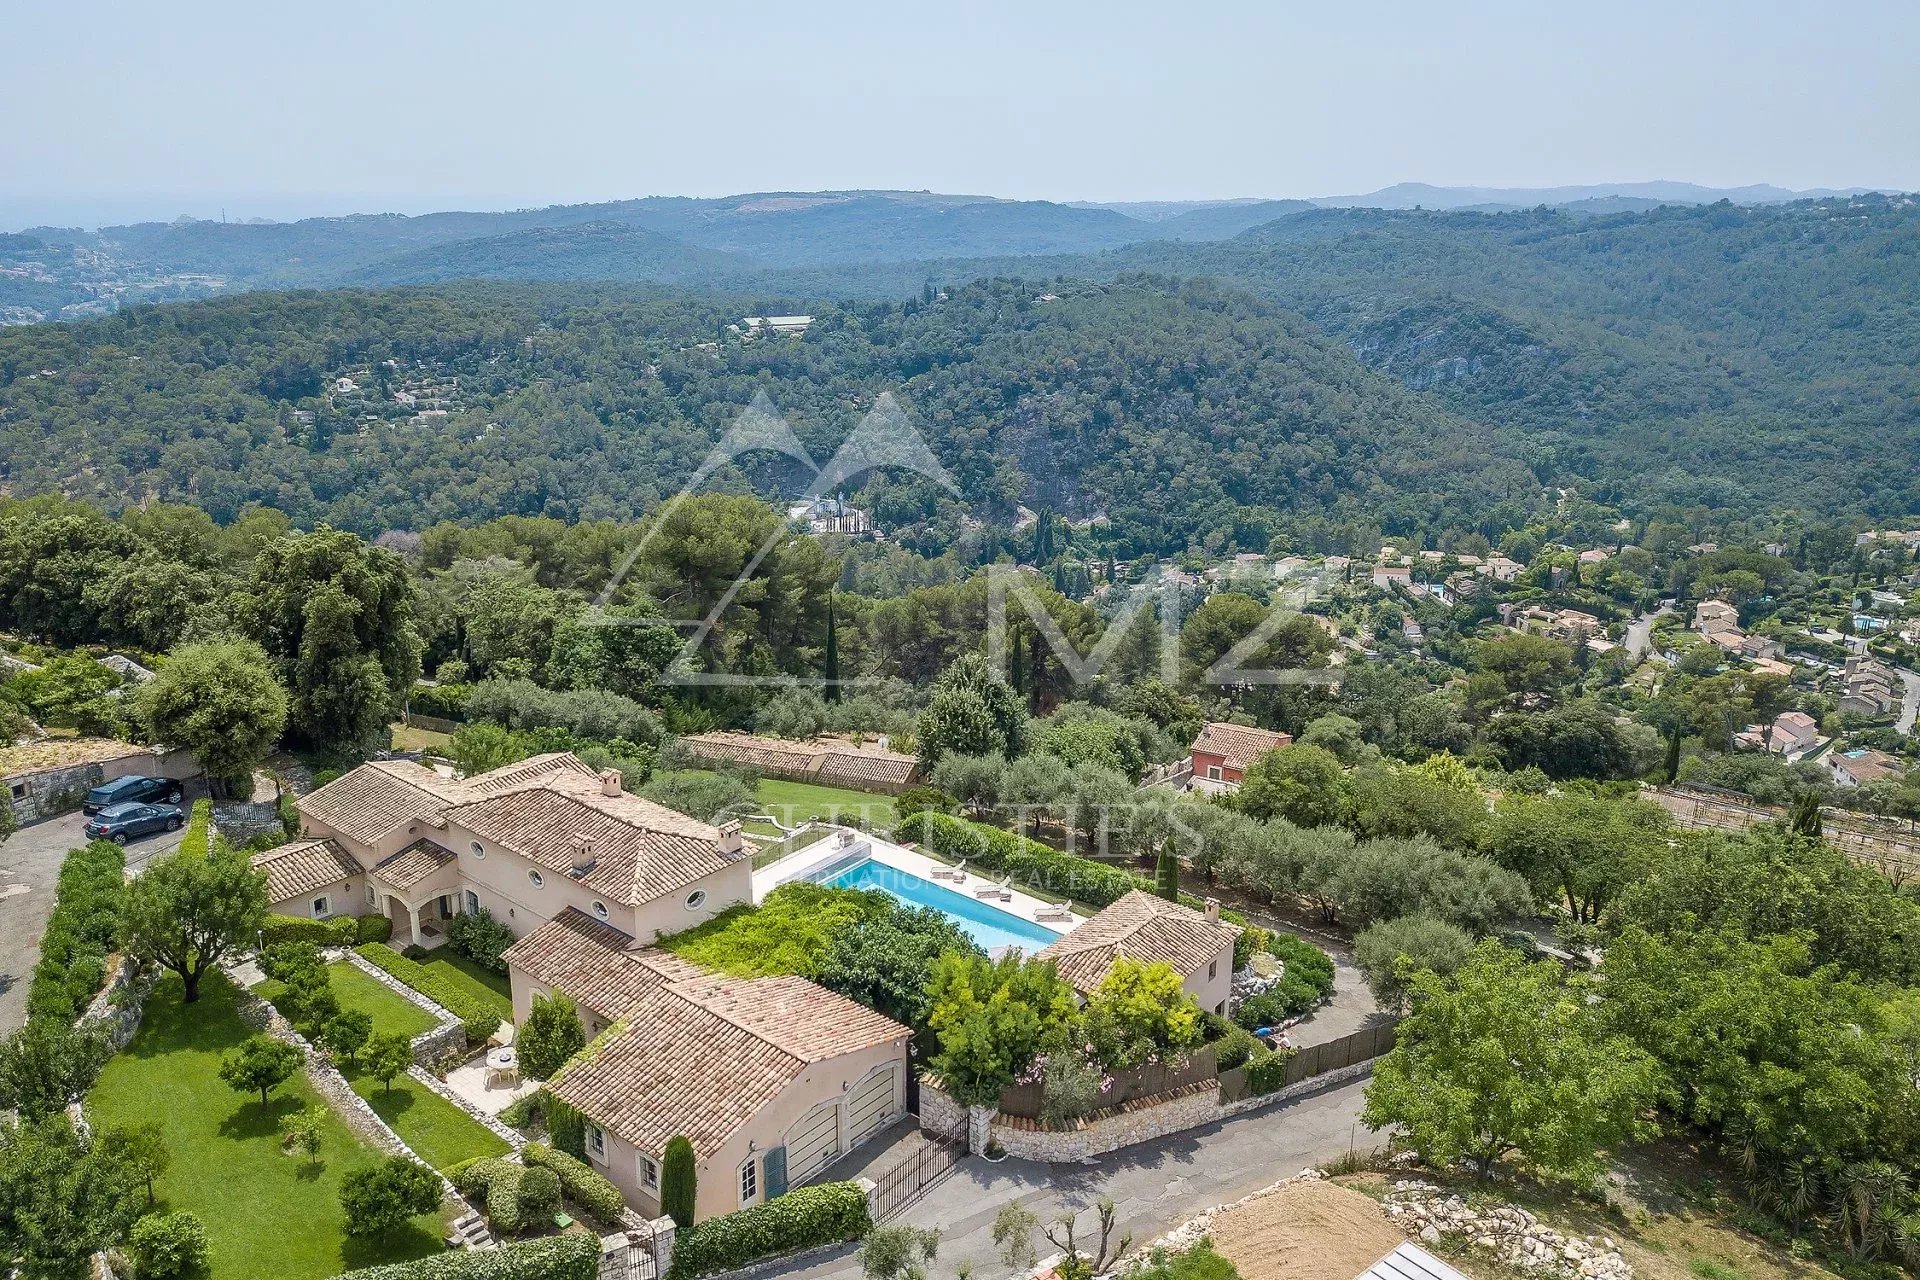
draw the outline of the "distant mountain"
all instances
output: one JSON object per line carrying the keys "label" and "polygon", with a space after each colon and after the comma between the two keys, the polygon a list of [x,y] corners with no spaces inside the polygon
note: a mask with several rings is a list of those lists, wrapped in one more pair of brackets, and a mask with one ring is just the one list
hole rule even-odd
{"label": "distant mountain", "polygon": [[537,280],[627,280],[699,285],[722,284],[760,268],[758,264],[732,254],[686,244],[644,228],[600,221],[557,227],[544,227],[426,247],[382,260],[349,275],[348,283],[380,285],[436,283],[454,279]]}
{"label": "distant mountain", "polygon": [[1420,183],[1401,183],[1364,194],[1318,198],[1310,202],[1325,207],[1460,209],[1470,207],[1531,208],[1541,205],[1556,206],[1615,197],[1633,197],[1661,204],[1709,204],[1724,200],[1743,205],[1782,203],[1796,200],[1865,194],[1873,188],[1791,190],[1767,184],[1719,189],[1685,182],[1651,181],[1535,188],[1443,187]]}

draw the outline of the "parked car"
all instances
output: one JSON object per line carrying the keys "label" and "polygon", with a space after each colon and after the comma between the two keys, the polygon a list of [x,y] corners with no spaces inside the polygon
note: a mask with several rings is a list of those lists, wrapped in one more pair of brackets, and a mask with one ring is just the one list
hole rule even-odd
{"label": "parked car", "polygon": [[185,820],[183,812],[179,807],[169,804],[122,803],[111,806],[93,817],[85,826],[85,834],[91,839],[106,839],[122,845],[132,838],[164,830],[173,831],[181,828]]}
{"label": "parked car", "polygon": [[82,808],[86,814],[94,814],[117,804],[163,802],[176,805],[181,801],[183,793],[181,783],[173,779],[135,775],[128,775],[111,780],[87,792]]}

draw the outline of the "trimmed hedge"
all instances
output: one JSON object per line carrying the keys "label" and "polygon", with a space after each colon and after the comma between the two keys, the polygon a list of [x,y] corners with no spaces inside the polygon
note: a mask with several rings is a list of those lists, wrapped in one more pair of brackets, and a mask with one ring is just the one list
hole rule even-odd
{"label": "trimmed hedge", "polygon": [[538,1143],[528,1143],[522,1151],[522,1159],[528,1165],[549,1170],[557,1176],[563,1195],[597,1220],[611,1225],[619,1222],[627,1206],[617,1186],[582,1161],[566,1153]]}
{"label": "trimmed hedge", "polygon": [[600,1242],[591,1234],[573,1233],[502,1245],[496,1249],[479,1251],[465,1250],[437,1254],[411,1261],[346,1272],[333,1280],[597,1280],[600,1260]]}
{"label": "trimmed hedge", "polygon": [[68,853],[57,876],[55,904],[41,940],[39,960],[33,972],[28,998],[28,1015],[70,1022],[84,1010],[105,983],[107,958],[115,945],[124,893],[125,853],[111,842],[97,841]]}
{"label": "trimmed hedge", "polygon": [[356,918],[348,916],[334,916],[323,919],[268,914],[261,928],[261,941],[267,946],[291,942],[302,942],[321,947],[350,947],[358,943]]}
{"label": "trimmed hedge", "polygon": [[837,1182],[800,1188],[763,1204],[696,1223],[677,1235],[673,1265],[667,1280],[686,1280],[741,1268],[757,1261],[863,1237],[872,1226],[865,1191],[855,1182]]}
{"label": "trimmed hedge", "polygon": [[358,945],[355,952],[384,972],[444,1007],[461,1021],[469,1041],[485,1041],[498,1029],[501,1020],[496,1009],[474,998],[462,989],[442,980],[439,976],[380,942]]}
{"label": "trimmed hedge", "polygon": [[[942,857],[1012,875],[1017,882],[1104,909],[1132,890],[1155,892],[1153,879],[1125,869],[1059,851],[1037,841],[966,820],[928,810],[903,820],[894,834],[897,841],[913,841]],[[1204,899],[1182,892],[1177,900],[1196,910],[1204,909]],[[1245,924],[1244,915],[1225,909],[1221,918],[1236,924]]]}
{"label": "trimmed hedge", "polygon": [[482,1203],[490,1226],[503,1234],[519,1234],[532,1228],[550,1224],[559,1204],[561,1188],[557,1175],[549,1169],[525,1166],[503,1158],[484,1158],[457,1165],[449,1178],[467,1199]]}

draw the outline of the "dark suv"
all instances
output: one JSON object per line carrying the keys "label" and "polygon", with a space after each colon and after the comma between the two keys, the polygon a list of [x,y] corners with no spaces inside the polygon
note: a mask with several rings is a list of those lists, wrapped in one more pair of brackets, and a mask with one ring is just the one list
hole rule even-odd
{"label": "dark suv", "polygon": [[112,780],[90,790],[83,801],[83,812],[90,815],[119,804],[164,802],[170,804],[179,804],[183,793],[179,781],[165,778],[127,775]]}

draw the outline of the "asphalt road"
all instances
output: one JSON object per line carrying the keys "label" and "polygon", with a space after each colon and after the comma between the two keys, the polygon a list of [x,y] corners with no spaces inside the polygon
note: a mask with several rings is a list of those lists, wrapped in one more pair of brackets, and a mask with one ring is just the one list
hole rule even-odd
{"label": "asphalt road", "polygon": [[[990,1236],[994,1217],[1008,1201],[1020,1200],[1044,1223],[1067,1207],[1083,1208],[1106,1196],[1115,1200],[1119,1225],[1141,1246],[1204,1209],[1235,1200],[1314,1165],[1379,1145],[1382,1140],[1358,1124],[1365,1079],[1346,1083],[1299,1100],[1126,1149],[1088,1164],[1045,1164],[1008,1159],[996,1164],[969,1156],[952,1176],[928,1191],[897,1220],[940,1230],[937,1272],[950,1273],[958,1261],[970,1260],[980,1275],[1004,1272]],[[774,1274],[793,1280],[851,1280],[862,1273],[851,1247]],[[1044,1257],[1050,1248],[1036,1233],[1035,1243]]]}
{"label": "asphalt road", "polygon": [[[28,983],[39,956],[39,944],[54,902],[54,888],[62,860],[69,851],[84,844],[84,815],[75,813],[23,828],[0,842],[0,1036],[24,1024]],[[178,847],[183,832],[161,833],[131,842],[127,848],[129,870],[138,870],[148,859]]]}

